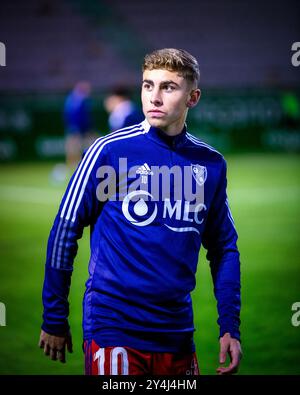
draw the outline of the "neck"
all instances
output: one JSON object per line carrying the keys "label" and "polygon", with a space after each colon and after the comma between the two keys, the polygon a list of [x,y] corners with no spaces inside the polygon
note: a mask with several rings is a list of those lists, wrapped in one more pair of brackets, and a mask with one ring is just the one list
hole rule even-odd
{"label": "neck", "polygon": [[177,137],[182,135],[182,133],[183,135],[185,130],[186,132],[186,126],[187,125],[183,124],[181,129],[176,131],[176,132],[165,131],[163,128],[158,128],[158,132],[162,137],[163,138],[167,140],[165,141],[172,141],[176,139]]}
{"label": "neck", "polygon": [[165,134],[170,137],[174,137],[180,134],[182,131],[184,124],[181,129],[177,129],[176,131],[172,131],[164,129],[165,128],[160,128],[161,131]]}
{"label": "neck", "polygon": [[186,118],[182,119],[184,120],[180,120],[172,124],[165,127],[160,127],[160,130],[164,132],[165,134],[169,136],[174,136],[172,137],[179,135],[182,131],[185,125],[185,120]]}

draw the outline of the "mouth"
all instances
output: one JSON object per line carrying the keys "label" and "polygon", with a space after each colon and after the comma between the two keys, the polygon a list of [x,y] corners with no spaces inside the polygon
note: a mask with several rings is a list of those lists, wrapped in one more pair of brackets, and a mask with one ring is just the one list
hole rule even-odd
{"label": "mouth", "polygon": [[150,110],[149,109],[148,114],[155,115],[161,115],[165,114],[164,112],[156,109],[152,109],[154,110]]}

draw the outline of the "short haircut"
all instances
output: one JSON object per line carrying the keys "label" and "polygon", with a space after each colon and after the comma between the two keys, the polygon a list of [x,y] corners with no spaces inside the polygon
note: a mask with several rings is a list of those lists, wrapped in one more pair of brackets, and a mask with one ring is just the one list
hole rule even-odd
{"label": "short haircut", "polygon": [[111,95],[118,96],[125,98],[130,98],[131,94],[132,93],[130,88],[128,86],[122,85],[115,85],[108,93],[107,91],[107,96],[113,96]]}
{"label": "short haircut", "polygon": [[194,85],[198,86],[200,75],[199,66],[196,58],[186,51],[181,49],[167,48],[163,48],[165,49],[156,50],[150,53],[145,56],[142,68],[143,72],[146,70],[163,69],[173,72],[178,72],[178,74],[194,84]]}

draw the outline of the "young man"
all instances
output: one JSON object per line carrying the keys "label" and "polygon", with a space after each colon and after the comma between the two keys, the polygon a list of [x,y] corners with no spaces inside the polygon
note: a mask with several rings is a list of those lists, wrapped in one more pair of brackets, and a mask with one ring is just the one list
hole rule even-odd
{"label": "young man", "polygon": [[221,366],[216,370],[220,374],[231,374],[237,371],[241,355],[239,338],[240,286],[239,252],[236,245],[237,235],[226,197],[226,163],[221,154],[188,133],[185,123],[188,110],[198,103],[200,96],[198,87],[199,71],[196,59],[186,51],[174,49],[162,49],[146,55],[143,66],[142,103],[146,120],[140,124],[118,131],[98,140],[90,147],[72,178],[63,199],[49,238],[43,294],[44,310],[40,347],[53,359],[65,360],[65,347],[71,350],[72,345],[68,322],[68,295],[73,261],[77,250],[77,239],[81,237],[84,226],[91,225],[91,256],[89,264],[89,278],[86,284],[83,319],[86,374],[168,374],[177,375],[198,373],[193,336],[194,330],[192,306],[190,292],[195,288],[195,275],[201,243],[207,248],[218,307],[220,332],[220,364],[224,364],[228,353],[231,360],[229,366]]}

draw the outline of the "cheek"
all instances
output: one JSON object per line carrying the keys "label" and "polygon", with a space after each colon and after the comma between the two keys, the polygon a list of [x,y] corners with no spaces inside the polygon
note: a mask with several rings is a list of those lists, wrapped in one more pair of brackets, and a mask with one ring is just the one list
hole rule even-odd
{"label": "cheek", "polygon": [[181,97],[179,98],[173,98],[172,102],[169,103],[172,108],[173,108],[173,112],[177,114],[181,113],[185,111],[187,107],[186,105],[186,101]]}
{"label": "cheek", "polygon": [[145,97],[143,93],[141,95],[141,100],[142,106],[144,109],[145,103]]}
{"label": "cheek", "polygon": [[141,101],[143,106],[147,104],[149,100],[148,99],[149,94],[146,93],[148,92],[142,92],[141,95]]}

